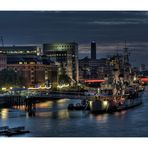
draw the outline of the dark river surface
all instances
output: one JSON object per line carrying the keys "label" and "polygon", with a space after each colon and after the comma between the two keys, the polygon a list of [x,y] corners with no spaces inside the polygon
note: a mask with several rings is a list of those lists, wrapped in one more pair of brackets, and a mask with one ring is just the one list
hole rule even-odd
{"label": "dark river surface", "polygon": [[20,106],[20,108],[16,109],[10,109],[4,108],[0,110],[0,126],[8,126],[12,127],[21,126],[25,126],[27,130],[31,130],[29,134],[20,135],[16,137],[136,137],[148,137],[148,86],[142,96],[143,100],[143,104],[139,106],[125,111],[117,112],[110,114],[94,115],[86,111],[67,111],[67,105],[72,102],[79,102],[79,100],[62,99],[55,101],[49,101],[42,103],[36,104],[36,111],[35,116],[29,116],[27,112],[24,111],[24,106]]}

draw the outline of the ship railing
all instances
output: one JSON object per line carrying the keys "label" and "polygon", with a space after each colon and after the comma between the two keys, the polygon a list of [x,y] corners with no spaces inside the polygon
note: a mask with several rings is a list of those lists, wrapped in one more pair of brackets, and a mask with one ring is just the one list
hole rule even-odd
{"label": "ship railing", "polygon": [[126,95],[99,95],[92,98],[92,100],[108,100],[106,101],[114,100],[119,100],[128,98],[126,97],[129,96],[128,94]]}
{"label": "ship railing", "polygon": [[9,128],[10,131],[15,131],[18,130],[16,131],[25,130],[25,127],[23,126],[19,126],[21,127]]}

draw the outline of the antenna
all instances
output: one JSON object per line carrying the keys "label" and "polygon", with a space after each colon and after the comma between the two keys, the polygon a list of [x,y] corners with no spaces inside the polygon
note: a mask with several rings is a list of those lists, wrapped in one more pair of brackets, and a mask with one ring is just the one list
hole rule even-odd
{"label": "antenna", "polygon": [[125,49],[126,47],[126,39],[125,41]]}
{"label": "antenna", "polygon": [[119,48],[118,44],[117,42],[116,48],[117,56],[119,53],[118,48]]}
{"label": "antenna", "polygon": [[2,48],[4,45],[3,40],[3,36],[1,36],[1,38]]}
{"label": "antenna", "polygon": [[125,45],[123,53],[124,51],[124,61],[125,63],[129,63],[129,56],[127,44],[125,39]]}

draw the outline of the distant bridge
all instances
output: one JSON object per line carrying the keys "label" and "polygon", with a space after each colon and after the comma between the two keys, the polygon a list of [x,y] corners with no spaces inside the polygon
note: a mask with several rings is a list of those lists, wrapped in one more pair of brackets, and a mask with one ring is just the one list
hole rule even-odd
{"label": "distant bridge", "polygon": [[34,96],[30,96],[29,95],[28,100],[33,100],[31,101],[36,100],[40,101],[45,100],[51,100],[62,99],[66,98],[67,99],[81,99],[79,100],[88,98],[88,96],[76,94],[68,94],[60,93],[62,94],[58,93],[60,94],[55,94],[41,95],[37,96],[39,95]]}
{"label": "distant bridge", "polygon": [[47,95],[39,95],[27,96],[13,95],[9,95],[1,97],[0,98],[0,106],[8,106],[21,105],[25,105],[29,104],[42,102],[50,100],[55,101],[53,100],[62,99],[79,99],[77,100],[87,99],[92,96],[86,96],[83,94],[78,93],[70,94],[64,94],[64,92],[62,93],[58,92],[60,93],[51,93],[50,95],[50,93]]}

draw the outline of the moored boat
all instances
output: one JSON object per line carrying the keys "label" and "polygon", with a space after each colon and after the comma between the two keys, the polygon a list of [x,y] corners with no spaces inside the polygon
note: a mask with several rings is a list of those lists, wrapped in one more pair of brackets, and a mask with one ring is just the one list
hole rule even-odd
{"label": "moored boat", "polygon": [[93,98],[90,102],[90,111],[94,113],[111,112],[115,111],[119,111],[137,106],[141,104],[142,104],[141,93],[144,89],[143,87],[138,80],[137,76],[136,75],[132,70],[131,64],[129,62],[128,52],[128,48],[125,46],[124,50],[124,54],[119,56],[117,53],[117,55],[112,57],[110,61],[111,63],[112,73],[108,75],[105,82],[103,83],[102,84],[99,94]]}
{"label": "moored boat", "polygon": [[72,103],[68,105],[68,110],[90,110],[89,101],[87,100],[83,100],[79,103],[73,104]]}
{"label": "moored boat", "polygon": [[[88,90],[84,93],[87,97],[89,103],[87,103],[87,109],[88,109],[93,113],[99,113],[110,112],[119,111],[137,106],[142,104],[142,100],[141,96],[143,91],[144,91],[144,87],[138,78],[137,74],[134,71],[130,63],[129,62],[129,56],[128,49],[125,44],[124,52],[122,56],[118,54],[113,56],[109,59],[109,65],[110,73],[109,73],[105,76],[104,81],[100,85],[100,87],[94,92],[90,90]],[[72,105],[73,104],[69,105],[68,109],[77,110],[85,110],[86,107],[84,107],[80,104]]]}
{"label": "moored boat", "polygon": [[142,104],[142,99],[140,97],[132,98],[134,97],[130,98],[129,96],[100,96],[100,98],[95,98],[95,100],[90,101],[90,111],[93,113],[99,113],[112,112],[119,111],[127,109],[132,108],[134,107]]}

